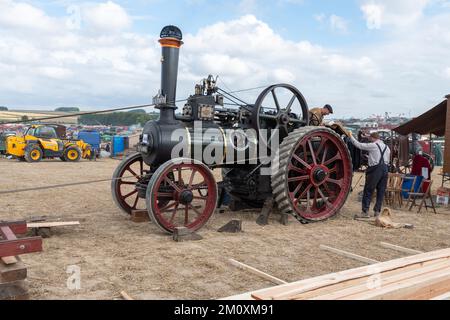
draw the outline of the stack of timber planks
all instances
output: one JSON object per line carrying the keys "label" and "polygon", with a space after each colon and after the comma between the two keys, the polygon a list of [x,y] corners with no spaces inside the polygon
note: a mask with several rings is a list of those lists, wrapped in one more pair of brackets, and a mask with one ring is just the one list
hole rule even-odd
{"label": "stack of timber planks", "polygon": [[0,300],[29,300],[28,287],[26,282],[27,274],[27,269],[23,262],[21,261],[19,257],[8,257],[0,259]]}
{"label": "stack of timber planks", "polygon": [[248,293],[228,298],[232,300],[244,300],[248,299],[259,300],[425,300],[448,299],[450,291],[450,248],[416,255],[335,273]]}

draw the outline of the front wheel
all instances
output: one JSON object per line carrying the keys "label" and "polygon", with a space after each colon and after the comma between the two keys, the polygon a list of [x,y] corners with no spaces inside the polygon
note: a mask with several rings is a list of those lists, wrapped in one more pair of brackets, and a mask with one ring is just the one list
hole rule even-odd
{"label": "front wheel", "polygon": [[25,149],[25,153],[24,157],[25,161],[29,162],[30,163],[37,162],[41,161],[43,156],[43,152],[39,145],[35,144],[29,144],[31,145],[27,145]]}
{"label": "front wheel", "polygon": [[205,225],[217,207],[218,195],[218,188],[212,171],[205,165],[198,161],[190,159],[174,159],[168,161],[159,167],[153,175],[147,187],[146,198],[147,209],[152,220],[160,229],[167,233],[173,233],[176,227],[185,227],[192,231],[196,231]]}
{"label": "front wheel", "polygon": [[80,159],[82,154],[80,148],[79,148],[75,146],[71,146],[67,148],[66,149],[64,152],[64,159],[68,162],[78,162]]}

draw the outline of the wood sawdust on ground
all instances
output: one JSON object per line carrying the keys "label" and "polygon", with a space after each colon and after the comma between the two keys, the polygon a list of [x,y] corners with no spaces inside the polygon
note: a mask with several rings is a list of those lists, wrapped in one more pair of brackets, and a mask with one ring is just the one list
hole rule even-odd
{"label": "wood sawdust on ground", "polygon": [[[267,287],[273,284],[254,275],[239,270],[228,264],[227,260],[232,258],[287,281],[293,281],[356,267],[363,264],[319,249],[321,243],[380,261],[401,257],[401,253],[384,248],[378,244],[382,241],[422,251],[428,251],[450,247],[450,209],[439,208],[438,216],[426,211],[421,214],[393,210],[395,222],[414,223],[415,229],[385,230],[352,219],[353,215],[360,211],[360,204],[357,200],[360,186],[352,193],[339,216],[328,221],[314,224],[302,225],[291,218],[288,227],[278,224],[277,217],[273,215],[269,226],[261,227],[256,224],[257,211],[216,213],[205,227],[198,232],[204,237],[202,241],[177,243],[150,223],[136,224],[129,221],[114,204],[111,197],[110,183],[106,182],[91,185],[4,195],[0,195],[0,220],[14,220],[36,216],[63,217],[82,221],[80,227],[54,228],[52,238],[44,240],[44,249],[42,253],[23,256],[23,260],[29,267],[29,281],[32,299],[120,299],[120,291],[125,290],[136,299],[215,299]],[[106,158],[96,162],[65,163],[55,160],[32,164],[12,160],[0,159],[0,191],[107,178],[111,177],[119,161]],[[76,265],[81,268],[81,290],[72,291],[67,288],[67,266]],[[242,219],[244,232],[240,234],[222,234],[215,231],[232,219]],[[440,184],[437,176],[435,186]],[[359,176],[355,176],[354,183],[358,180]]]}

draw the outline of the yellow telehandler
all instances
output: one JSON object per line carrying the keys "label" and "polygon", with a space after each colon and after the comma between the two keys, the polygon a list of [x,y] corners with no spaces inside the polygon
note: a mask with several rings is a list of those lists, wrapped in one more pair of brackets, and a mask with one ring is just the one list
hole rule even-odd
{"label": "yellow telehandler", "polygon": [[[32,125],[25,129],[23,136],[11,136],[6,138],[6,154],[14,156],[20,160],[30,162],[38,162],[46,158],[59,158],[63,161],[76,162],[82,158],[92,160],[95,156],[91,146],[81,140],[71,140],[65,139],[65,127],[56,125],[46,125],[40,124],[38,125]],[[58,136],[57,131],[61,132],[62,129],[64,133],[64,137]]]}

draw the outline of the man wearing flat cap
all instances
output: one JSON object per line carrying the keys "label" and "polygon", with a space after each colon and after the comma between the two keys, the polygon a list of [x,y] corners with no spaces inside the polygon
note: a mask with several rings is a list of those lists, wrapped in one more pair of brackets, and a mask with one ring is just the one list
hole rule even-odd
{"label": "man wearing flat cap", "polygon": [[366,171],[366,180],[363,193],[362,206],[362,213],[354,217],[357,218],[369,218],[370,216],[369,212],[372,196],[375,190],[377,191],[377,195],[375,207],[374,206],[375,217],[379,217],[383,203],[388,180],[388,167],[390,160],[391,151],[388,146],[384,144],[384,142],[380,140],[380,135],[376,132],[370,134],[369,143],[359,143],[352,135],[349,131],[350,140],[353,145],[361,150],[368,151],[368,163],[369,167]]}
{"label": "man wearing flat cap", "polygon": [[333,108],[328,104],[321,108],[314,108],[309,111],[310,121],[309,125],[312,126],[320,126],[324,125],[324,117],[330,114],[333,114]]}

